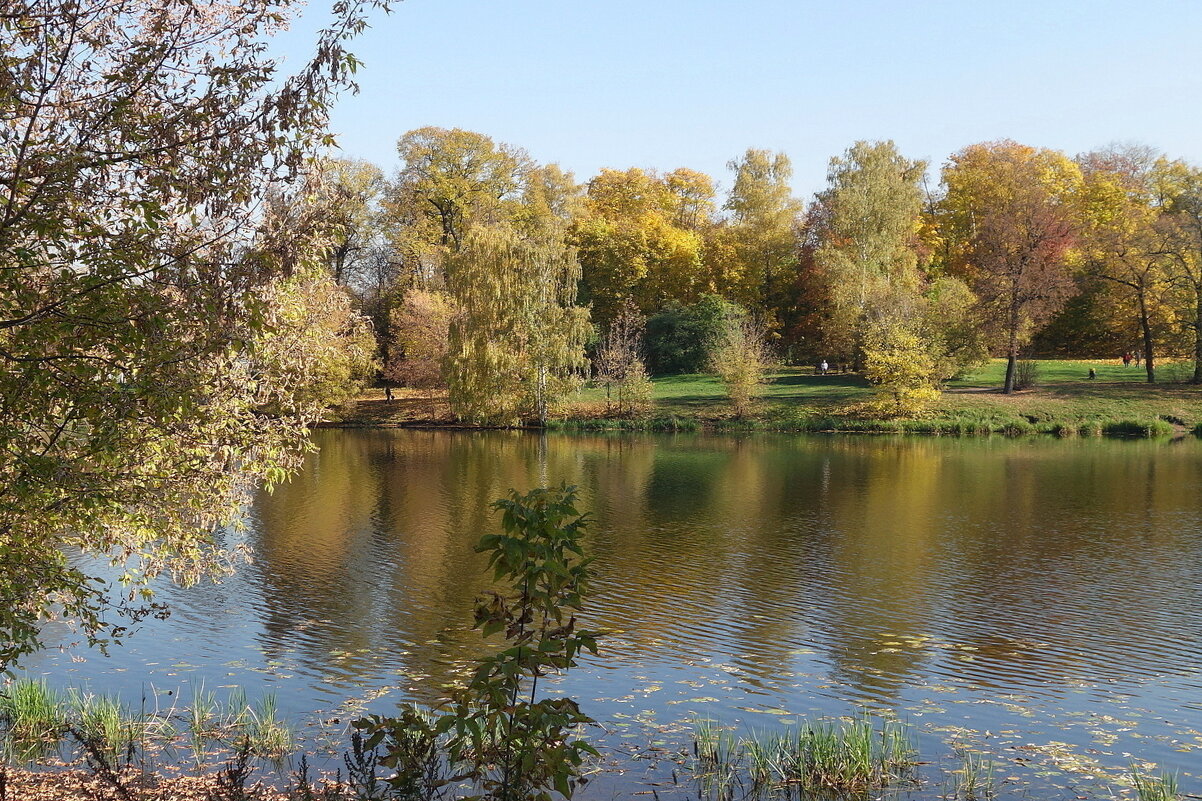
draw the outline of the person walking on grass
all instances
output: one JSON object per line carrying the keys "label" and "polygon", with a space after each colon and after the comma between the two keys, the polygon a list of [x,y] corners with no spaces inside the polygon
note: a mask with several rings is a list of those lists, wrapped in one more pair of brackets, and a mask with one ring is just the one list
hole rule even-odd
{"label": "person walking on grass", "polygon": [[820,363],[819,367],[821,375],[826,375],[828,371],[829,366],[826,360],[824,358]]}

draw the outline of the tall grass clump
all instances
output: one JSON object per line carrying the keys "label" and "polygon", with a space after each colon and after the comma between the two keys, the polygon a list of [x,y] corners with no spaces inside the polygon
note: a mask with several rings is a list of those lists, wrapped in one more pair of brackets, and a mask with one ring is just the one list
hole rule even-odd
{"label": "tall grass clump", "polygon": [[97,750],[114,761],[121,755],[132,751],[142,735],[142,721],[127,710],[116,697],[80,693],[73,690],[70,695],[76,732],[81,740],[85,739]]}
{"label": "tall grass clump", "polygon": [[700,778],[708,790],[734,786],[745,774],[748,783],[755,791],[784,787],[796,787],[808,793],[864,793],[893,785],[907,778],[915,764],[914,749],[904,726],[895,721],[876,721],[868,715],[851,721],[810,723],[774,735],[757,733],[737,741],[710,721],[697,721],[694,732],[694,751]]}
{"label": "tall grass clump", "polygon": [[190,732],[194,739],[203,739],[219,734],[221,727],[219,716],[220,705],[215,694],[206,690],[203,681],[192,687],[192,699],[186,714],[189,725]]}
{"label": "tall grass clump", "polygon": [[976,801],[980,799],[992,798],[995,792],[994,783],[994,767],[992,761],[978,753],[970,752],[965,752],[962,757],[961,768],[956,772],[956,776],[953,797],[961,801]]}
{"label": "tall grass clump", "polygon": [[743,743],[711,719],[696,719],[694,723],[693,752],[695,763],[695,772],[707,797],[723,801],[733,798],[735,788],[741,784],[740,767]]}
{"label": "tall grass clump", "polygon": [[792,741],[796,747],[789,764],[791,774],[786,778],[809,789],[848,792],[888,786],[903,778],[913,765],[913,749],[902,725],[894,721],[883,721],[879,730],[875,728],[873,719],[867,716],[836,725],[828,723],[803,726]]}
{"label": "tall grass clump", "polygon": [[277,700],[275,694],[265,694],[255,707],[247,709],[250,716],[245,728],[246,737],[253,752],[261,756],[280,757],[292,750],[295,744],[294,732],[280,716]]}
{"label": "tall grass clump", "polygon": [[1143,774],[1133,765],[1131,769],[1132,782],[1135,792],[1136,801],[1179,801],[1182,797],[1179,791],[1176,774],[1162,773],[1158,776]]}
{"label": "tall grass clump", "polygon": [[57,742],[66,723],[64,698],[50,687],[45,679],[20,678],[11,682],[0,693],[0,718],[3,722],[9,739],[22,744]]}
{"label": "tall grass clump", "polygon": [[1172,425],[1164,420],[1157,419],[1148,421],[1130,420],[1111,421],[1102,425],[1102,433],[1107,436],[1145,438],[1152,438],[1170,436],[1175,432]]}

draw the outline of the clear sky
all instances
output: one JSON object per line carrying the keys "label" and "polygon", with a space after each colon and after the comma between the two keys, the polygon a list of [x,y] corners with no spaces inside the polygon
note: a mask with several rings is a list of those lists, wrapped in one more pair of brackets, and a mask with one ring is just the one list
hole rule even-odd
{"label": "clear sky", "polygon": [[[1202,0],[1041,0],[906,0],[607,0],[404,0],[389,15],[375,14],[371,28],[351,48],[365,63],[359,95],[341,98],[333,119],[345,155],[371,160],[391,173],[396,167],[395,141],[406,130],[428,125],[466,128],[527,149],[538,162],[558,162],[585,181],[603,167],[697,168],[729,187],[727,161],[751,147],[785,150],[794,162],[794,194],[805,199],[824,185],[827,161],[858,139],[893,139],[908,157],[927,159],[937,169],[952,152],[974,142],[1003,138],[1064,150],[1070,155],[1119,141],[1136,141],[1202,164]],[[281,44],[291,61],[303,56],[324,0],[311,0],[315,6]]]}

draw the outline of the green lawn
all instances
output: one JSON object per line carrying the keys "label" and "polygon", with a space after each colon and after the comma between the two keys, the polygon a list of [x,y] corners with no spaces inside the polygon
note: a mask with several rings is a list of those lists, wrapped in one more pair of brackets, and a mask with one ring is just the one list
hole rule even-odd
{"label": "green lawn", "polygon": [[[785,368],[773,373],[761,394],[758,409],[751,419],[734,420],[719,379],[701,374],[656,377],[653,409],[647,417],[651,425],[663,426],[665,418],[677,418],[691,425],[725,427],[749,426],[770,429],[830,429],[942,431],[1045,431],[1061,433],[1125,432],[1141,428],[1153,433],[1167,433],[1173,426],[1178,432],[1202,422],[1202,389],[1181,382],[1192,374],[1192,362],[1168,363],[1157,370],[1162,382],[1148,386],[1144,370],[1112,360],[1039,360],[1037,387],[1006,396],[1000,392],[1005,370],[1005,361],[996,360],[950,383],[938,403],[920,419],[909,421],[872,421],[862,405],[874,392],[863,378],[849,374],[816,375],[813,368]],[[590,427],[606,426],[603,388],[590,387],[581,391],[568,413],[568,428],[574,419],[591,419]],[[623,427],[640,427],[639,421],[615,423]],[[1087,379],[1091,366],[1098,373],[1095,380]]]}
{"label": "green lawn", "polygon": [[[884,419],[869,411],[865,402],[873,398],[873,389],[861,376],[849,374],[816,375],[813,368],[784,368],[772,373],[750,417],[735,416],[718,378],[703,374],[665,376],[654,379],[654,407],[637,419],[616,419],[608,414],[603,387],[586,387],[568,402],[555,426],[568,429],[676,430],[705,428],[743,430],[748,429],[791,431],[860,431],[973,434],[982,433],[1131,434],[1148,436],[1202,430],[1202,388],[1182,382],[1192,374],[1192,362],[1167,363],[1158,371],[1163,383],[1146,385],[1143,368],[1126,367],[1114,361],[1040,360],[1038,386],[1009,395],[1000,393],[1006,363],[997,359],[948,385],[938,402],[922,416],[907,420]],[[432,398],[415,391],[399,390],[391,401],[378,389],[369,391],[343,409],[330,425],[376,427],[407,426],[457,426],[442,393]],[[1088,380],[1089,368],[1097,370],[1097,380]]]}

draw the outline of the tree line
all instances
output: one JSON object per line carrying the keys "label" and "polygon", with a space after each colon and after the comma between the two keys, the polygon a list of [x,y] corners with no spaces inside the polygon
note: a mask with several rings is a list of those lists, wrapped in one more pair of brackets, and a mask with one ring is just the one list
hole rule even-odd
{"label": "tree line", "polygon": [[695,170],[606,169],[583,183],[554,164],[540,165],[521,149],[469,131],[426,127],[398,139],[399,168],[392,177],[365,161],[333,160],[327,163],[336,196],[329,208],[344,233],[331,258],[331,271],[374,323],[386,379],[405,386],[448,388],[456,415],[481,422],[541,417],[585,364],[625,399],[647,396],[647,374],[717,369],[717,343],[761,338],[755,362],[769,352],[791,363],[829,363],[865,373],[901,409],[934,397],[941,382],[992,354],[1008,358],[1004,391],[1014,390],[1016,365],[1023,354],[1115,356],[1138,352],[1153,383],[1159,356],[1194,357],[1196,383],[1202,376],[1202,169],[1139,146],[1115,147],[1074,156],[1005,140],[971,145],[950,156],[934,183],[924,161],[907,159],[891,141],[859,141],[830,161],[826,187],[806,203],[793,196],[789,157],[753,148],[730,162],[731,187],[721,195],[713,178]]}

